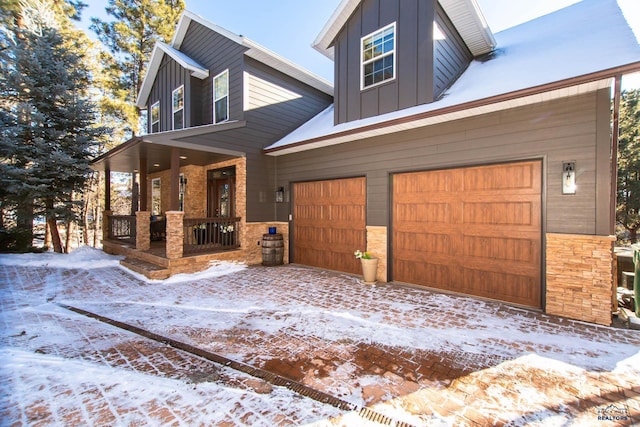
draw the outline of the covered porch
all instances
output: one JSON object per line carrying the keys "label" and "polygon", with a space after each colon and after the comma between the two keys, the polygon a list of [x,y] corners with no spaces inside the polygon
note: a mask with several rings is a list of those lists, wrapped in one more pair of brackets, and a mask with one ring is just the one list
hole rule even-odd
{"label": "covered porch", "polygon": [[[177,273],[198,271],[204,268],[213,260],[245,260],[246,235],[245,202],[236,196],[246,194],[236,188],[244,186],[245,154],[210,144],[193,144],[182,139],[197,136],[211,140],[244,126],[242,121],[135,137],[92,161],[92,169],[105,172],[105,192],[102,224],[104,252],[125,256],[124,265],[151,278],[161,279]],[[129,173],[132,177],[130,213],[113,213],[111,201],[111,172]]]}

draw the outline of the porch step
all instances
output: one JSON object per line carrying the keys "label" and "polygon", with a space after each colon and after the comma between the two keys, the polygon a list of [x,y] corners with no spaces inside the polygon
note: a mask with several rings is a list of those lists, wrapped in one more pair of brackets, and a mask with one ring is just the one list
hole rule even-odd
{"label": "porch step", "polygon": [[168,278],[170,275],[170,271],[168,268],[149,262],[138,259],[130,258],[128,257],[120,261],[121,265],[131,270],[143,275],[148,278],[154,280],[162,280]]}

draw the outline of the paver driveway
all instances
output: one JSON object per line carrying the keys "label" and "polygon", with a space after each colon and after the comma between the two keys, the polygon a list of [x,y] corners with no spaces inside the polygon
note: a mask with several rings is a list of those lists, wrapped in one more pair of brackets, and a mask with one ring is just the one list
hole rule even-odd
{"label": "paver driveway", "polygon": [[[273,267],[220,265],[205,278],[184,277],[182,282],[146,282],[111,264],[111,259],[99,252],[86,249],[77,252],[77,262],[61,263],[49,255],[45,263],[15,256],[0,256],[0,283],[2,308],[0,417],[3,425],[309,425],[551,425],[630,425],[640,422],[640,332],[609,328],[574,322],[500,304],[392,284],[364,285],[355,276],[296,266]],[[352,412],[300,395],[291,387],[282,387],[132,333],[61,308],[64,304],[104,316],[291,380],[352,405]]]}

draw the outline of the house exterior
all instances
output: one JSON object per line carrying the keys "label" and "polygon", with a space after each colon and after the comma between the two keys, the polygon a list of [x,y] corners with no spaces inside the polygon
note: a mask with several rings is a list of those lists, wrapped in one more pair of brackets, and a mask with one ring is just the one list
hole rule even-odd
{"label": "house exterior", "polygon": [[[159,46],[162,58],[153,58],[139,105],[151,108],[150,130],[160,130],[142,138],[167,138],[176,164],[176,148],[205,150],[206,164],[180,166],[188,180],[186,198],[199,216],[216,217],[203,193],[189,194],[193,177],[232,164],[247,175],[245,186],[235,183],[236,205],[241,207],[246,238],[239,246],[250,245],[272,223],[286,232],[287,261],[359,275],[360,267],[352,253],[357,249],[371,251],[379,260],[377,278],[498,300],[571,318],[607,325],[611,323],[614,227],[616,117],[621,75],[640,70],[640,46],[616,0],[589,0],[494,35],[474,0],[343,0],[312,46],[335,62],[335,85],[332,103],[329,89],[292,71],[280,77],[307,90],[298,101],[313,106],[275,132],[259,131],[258,145],[236,143],[235,133],[248,131],[251,113],[229,97],[229,121],[215,124],[219,97],[210,98],[219,75],[229,68],[229,87],[234,87],[230,65],[217,68],[200,53],[206,44],[213,56],[220,48],[197,31],[210,31],[213,24],[191,27],[181,22],[172,46]],[[243,74],[245,89],[258,69],[272,77],[277,66],[261,63],[248,53],[252,45],[237,43]],[[171,108],[169,92],[183,84],[185,93],[208,94],[201,99],[186,95],[183,110]],[[154,179],[169,173],[180,183],[178,167],[155,173],[147,163],[146,188],[151,188]],[[171,73],[165,63],[188,76],[188,83]],[[282,202],[275,202],[271,196],[274,190],[283,189]],[[187,129],[169,131],[170,122],[183,124]],[[216,132],[192,135],[205,128]],[[187,13],[183,19],[202,20]],[[167,222],[167,249],[171,227]],[[108,155],[99,160],[106,166]]]}
{"label": "house exterior", "polygon": [[136,106],[148,109],[148,134],[130,140],[93,161],[93,169],[104,170],[108,179],[111,171],[132,173],[137,182],[131,215],[112,215],[108,198],[103,222],[105,251],[128,256],[122,263],[153,278],[163,278],[176,273],[203,269],[212,259],[233,260],[254,263],[261,262],[261,239],[269,227],[276,227],[286,238],[287,222],[275,222],[275,160],[263,154],[263,148],[273,143],[331,104],[333,89],[331,84],[246,38],[236,35],[187,10],[181,17],[171,44],[158,43],[153,51]]}

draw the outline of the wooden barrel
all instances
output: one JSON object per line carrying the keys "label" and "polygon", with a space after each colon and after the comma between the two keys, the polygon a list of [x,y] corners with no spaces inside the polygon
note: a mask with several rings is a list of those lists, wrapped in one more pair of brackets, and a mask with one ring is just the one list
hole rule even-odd
{"label": "wooden barrel", "polygon": [[284,254],[284,243],[282,234],[278,233],[274,234],[263,234],[262,247],[262,265],[268,266],[281,265],[283,264]]}

